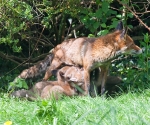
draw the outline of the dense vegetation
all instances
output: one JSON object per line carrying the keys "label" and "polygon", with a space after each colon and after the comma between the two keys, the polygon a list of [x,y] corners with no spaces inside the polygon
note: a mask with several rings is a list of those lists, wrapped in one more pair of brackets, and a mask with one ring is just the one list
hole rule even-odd
{"label": "dense vegetation", "polygon": [[133,93],[123,94],[115,98],[104,99],[100,97],[93,98],[83,97],[77,97],[72,99],[67,97],[62,100],[56,101],[41,100],[33,102],[29,102],[29,101],[10,98],[9,98],[5,95],[1,94],[0,103],[1,108],[0,111],[0,124],[12,125],[27,125],[25,124],[32,125],[149,125],[150,121],[150,110],[149,106],[150,100],[150,91],[146,90],[145,92],[137,93]]}
{"label": "dense vegetation", "polygon": [[119,20],[123,20],[125,27],[128,27],[128,33],[132,36],[135,41],[135,43],[145,49],[142,55],[136,56],[123,56],[119,58],[112,62],[111,73],[113,75],[119,75],[123,78],[124,82],[124,87],[130,86],[130,89],[134,88],[138,88],[142,89],[148,87],[150,82],[150,46],[149,37],[150,27],[149,29],[150,23],[149,19],[150,17],[150,6],[149,8],[150,3],[146,0],[106,0],[102,1],[98,0],[55,0],[37,0],[33,1],[29,0],[4,0],[0,2],[0,68],[0,87],[7,90],[8,83],[12,81],[22,70],[34,64],[38,61],[44,58],[53,47],[60,43],[65,39],[84,36],[93,37],[97,37],[106,34],[114,29]]}

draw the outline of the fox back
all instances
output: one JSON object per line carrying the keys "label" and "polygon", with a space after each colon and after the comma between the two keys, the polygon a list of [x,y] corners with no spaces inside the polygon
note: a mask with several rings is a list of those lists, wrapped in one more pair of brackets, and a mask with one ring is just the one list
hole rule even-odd
{"label": "fox back", "polygon": [[[74,65],[81,66],[85,65],[90,67],[91,70],[98,66],[102,65],[108,61],[113,59],[117,56],[123,54],[123,53],[138,54],[142,52],[141,48],[134,44],[134,42],[130,36],[126,34],[124,30],[119,31],[119,30],[116,31],[101,37],[97,38],[81,38],[73,39],[65,41],[61,44],[56,47],[56,51],[54,54],[54,59],[59,60],[57,59],[61,59],[62,62],[68,65]],[[58,48],[58,52],[57,50]]]}
{"label": "fox back", "polygon": [[126,34],[124,30],[117,30],[113,32],[104,36],[102,36],[98,38],[89,38],[85,37],[83,38],[79,38],[67,40],[56,46],[53,52],[54,56],[54,57],[51,64],[52,70],[59,67],[63,64],[76,66],[80,66],[89,70],[90,71],[91,71],[96,68],[110,61],[116,57],[117,56],[126,53],[134,54],[138,54],[142,52],[142,49],[135,45],[134,42],[130,36]]}

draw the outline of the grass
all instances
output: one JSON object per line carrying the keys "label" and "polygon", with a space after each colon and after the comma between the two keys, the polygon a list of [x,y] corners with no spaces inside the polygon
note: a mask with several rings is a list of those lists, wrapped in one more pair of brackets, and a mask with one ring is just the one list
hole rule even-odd
{"label": "grass", "polygon": [[141,93],[132,93],[130,92],[126,94],[122,94],[114,98],[107,98],[98,97],[94,98],[86,97],[76,97],[72,98],[66,97],[58,101],[52,100],[51,101],[47,100],[40,100],[33,102],[32,102],[25,100],[11,98],[6,95],[8,94],[1,94],[0,103],[0,125],[2,125],[7,121],[12,121],[12,125],[51,125],[49,124],[56,125],[148,125],[150,122],[150,89],[149,91],[148,89]]}

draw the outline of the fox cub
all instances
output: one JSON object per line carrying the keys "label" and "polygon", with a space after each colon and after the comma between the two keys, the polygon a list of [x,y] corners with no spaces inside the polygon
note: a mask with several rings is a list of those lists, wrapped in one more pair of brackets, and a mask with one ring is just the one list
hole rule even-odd
{"label": "fox cub", "polygon": [[57,72],[57,81],[42,81],[35,84],[30,90],[26,90],[22,89],[22,90],[15,91],[10,95],[17,97],[25,97],[30,100],[35,100],[39,97],[40,98],[45,99],[53,97],[57,99],[59,99],[59,98],[61,95],[72,96],[78,95],[79,92],[77,91],[76,86],[80,86],[79,87],[84,84],[83,76],[82,73],[79,68],[75,67],[66,66],[62,68]]}

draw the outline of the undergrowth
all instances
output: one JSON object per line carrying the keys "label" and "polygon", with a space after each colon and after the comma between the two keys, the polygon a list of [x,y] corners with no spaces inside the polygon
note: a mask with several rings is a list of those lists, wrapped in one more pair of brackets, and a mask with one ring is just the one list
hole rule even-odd
{"label": "undergrowth", "polygon": [[80,124],[87,125],[111,125],[109,124],[116,125],[148,125],[150,122],[150,110],[149,106],[150,102],[150,90],[148,89],[143,92],[139,93],[132,93],[130,92],[125,94],[125,93],[117,96],[113,98],[110,97],[106,98],[98,97],[94,98],[88,97],[76,97],[72,98],[66,97],[60,100],[38,100],[34,102],[32,102],[25,100],[18,99],[16,98],[8,97],[7,94],[1,94],[0,103],[0,108],[1,106],[0,113],[0,124],[3,124],[8,121],[11,121],[13,125],[51,125],[49,124],[58,125],[82,125]]}

